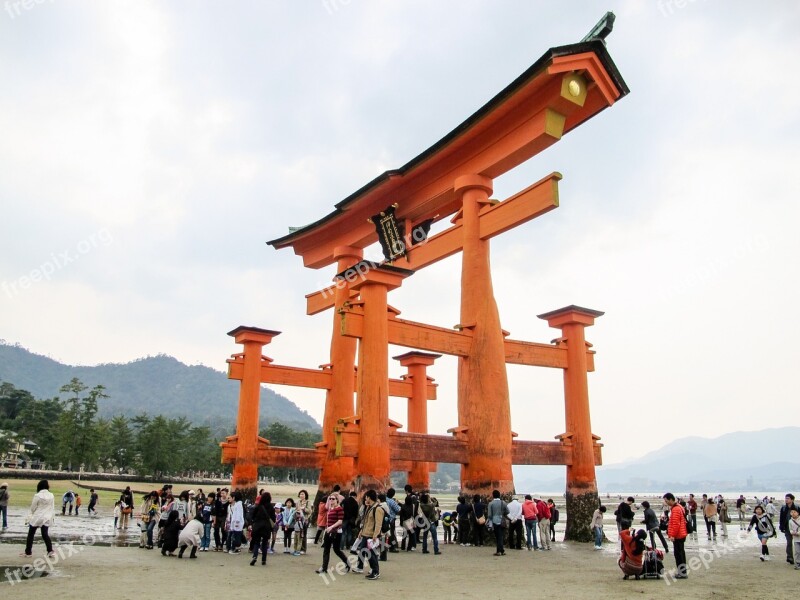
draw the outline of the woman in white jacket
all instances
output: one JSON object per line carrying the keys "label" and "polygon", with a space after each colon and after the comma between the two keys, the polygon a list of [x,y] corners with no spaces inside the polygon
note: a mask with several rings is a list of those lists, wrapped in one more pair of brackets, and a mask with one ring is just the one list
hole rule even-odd
{"label": "woman in white jacket", "polygon": [[37,528],[41,528],[41,534],[46,546],[48,556],[55,557],[51,540],[48,533],[48,529],[53,523],[55,515],[54,498],[53,494],[49,490],[49,484],[47,480],[41,480],[37,486],[37,493],[34,495],[27,521],[29,527],[25,551],[21,556],[31,556],[34,537]]}

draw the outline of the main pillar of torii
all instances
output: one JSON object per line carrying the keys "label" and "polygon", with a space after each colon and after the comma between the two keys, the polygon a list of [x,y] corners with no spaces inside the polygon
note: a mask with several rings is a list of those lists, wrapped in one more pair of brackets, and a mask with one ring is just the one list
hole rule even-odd
{"label": "main pillar of torii", "polygon": [[456,178],[454,188],[456,195],[461,197],[462,245],[460,329],[473,329],[473,339],[468,356],[458,358],[458,404],[459,424],[467,435],[467,462],[462,467],[462,491],[467,494],[476,493],[486,494],[497,488],[503,495],[514,494],[512,467],[512,441],[509,396],[505,356],[504,338],[493,290],[489,254],[489,240],[481,238],[479,212],[489,201],[489,195],[492,191],[492,182],[489,178],[477,175]]}

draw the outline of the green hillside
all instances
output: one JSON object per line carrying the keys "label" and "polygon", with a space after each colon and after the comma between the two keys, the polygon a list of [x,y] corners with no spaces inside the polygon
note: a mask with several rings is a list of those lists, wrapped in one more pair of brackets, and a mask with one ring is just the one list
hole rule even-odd
{"label": "green hillside", "polygon": [[[186,416],[194,424],[210,425],[215,429],[228,424],[232,427],[236,418],[239,384],[227,378],[226,374],[204,366],[188,366],[169,356],[161,355],[139,359],[125,364],[104,364],[90,367],[65,365],[47,357],[35,354],[21,347],[0,343],[0,381],[11,383],[17,388],[30,391],[36,398],[51,398],[59,395],[59,388],[74,378],[78,378],[89,388],[99,385],[104,385],[109,398],[100,400],[99,415],[106,418],[116,415],[134,416],[143,413],[168,417]],[[269,389],[262,387],[260,412],[262,428],[274,422],[280,422],[294,429],[305,431],[320,431],[320,425],[307,413],[301,410],[287,398]]]}

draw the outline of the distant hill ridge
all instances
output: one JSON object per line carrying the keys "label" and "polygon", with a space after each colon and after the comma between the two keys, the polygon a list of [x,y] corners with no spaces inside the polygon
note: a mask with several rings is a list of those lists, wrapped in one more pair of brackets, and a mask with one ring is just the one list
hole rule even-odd
{"label": "distant hill ridge", "polygon": [[[667,491],[695,490],[699,487],[714,492],[782,489],[800,491],[800,462],[796,460],[794,449],[800,436],[800,427],[787,426],[756,431],[741,431],[729,433],[715,438],[687,437],[674,440],[656,451],[650,452],[635,460],[599,467],[597,471],[598,485],[601,491]],[[564,485],[563,467],[515,467],[515,481],[522,484],[524,489],[562,489]]]}
{"label": "distant hill ridge", "polygon": [[[90,388],[100,384],[104,385],[110,398],[100,400],[99,413],[102,418],[120,414],[132,417],[137,414],[162,415],[170,417],[184,416],[194,423],[216,426],[234,425],[237,412],[239,388],[238,382],[229,380],[225,373],[203,366],[189,366],[170,356],[160,355],[139,359],[123,364],[102,364],[94,366],[69,366],[16,345],[10,345],[0,340],[0,380],[30,392],[38,399],[59,397],[59,388],[76,377]],[[287,398],[262,386],[260,415],[262,426],[278,421],[292,428],[305,431],[320,431],[321,427],[309,414],[301,410]]]}

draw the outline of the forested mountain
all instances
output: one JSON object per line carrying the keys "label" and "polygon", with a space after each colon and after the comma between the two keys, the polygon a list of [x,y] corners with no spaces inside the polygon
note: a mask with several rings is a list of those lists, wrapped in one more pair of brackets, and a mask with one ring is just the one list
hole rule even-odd
{"label": "forested mountain", "polygon": [[[44,356],[38,355],[18,346],[5,344],[0,341],[0,382],[7,382],[42,399],[59,396],[59,389],[73,378],[77,378],[90,388],[102,384],[108,397],[98,401],[99,417],[150,415],[162,415],[166,417],[185,417],[194,424],[210,425],[214,430],[227,426],[233,427],[237,414],[239,383],[227,378],[225,373],[203,366],[188,366],[169,356],[161,355],[139,359],[125,364],[104,364],[90,367],[66,365]],[[278,421],[296,430],[318,432],[321,426],[309,415],[286,398],[262,386],[261,399],[261,427]]]}

